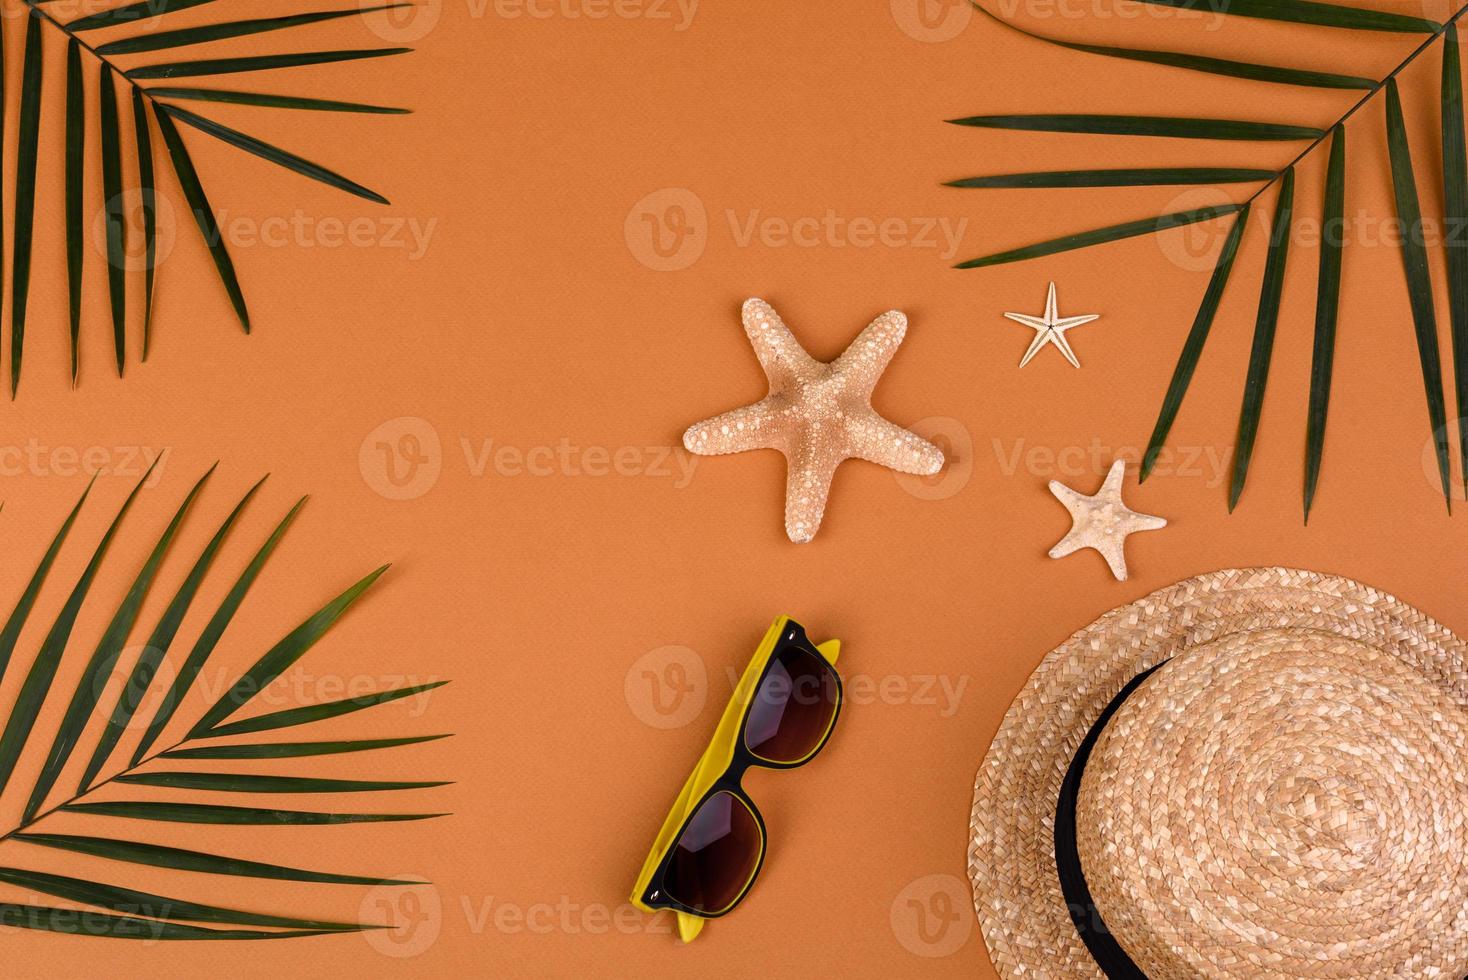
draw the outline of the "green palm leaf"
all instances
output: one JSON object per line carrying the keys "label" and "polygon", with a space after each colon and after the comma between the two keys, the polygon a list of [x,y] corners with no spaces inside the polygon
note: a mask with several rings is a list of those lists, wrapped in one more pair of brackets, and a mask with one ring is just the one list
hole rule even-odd
{"label": "green palm leaf", "polygon": [[40,107],[43,83],[43,48],[40,31],[40,16],[33,7],[28,13],[23,64],[17,159],[12,261],[11,350],[11,395],[15,395],[20,379],[28,303],[35,201],[35,188],[39,147]]}
{"label": "green palm leaf", "polygon": [[1386,105],[1389,152],[1397,216],[1404,229],[1400,242],[1426,397],[1443,495],[1450,512],[1451,507],[1448,436],[1434,303],[1423,234],[1423,225],[1409,145],[1395,78],[1388,80]]}
{"label": "green palm leaf", "polygon": [[1400,14],[1305,0],[1226,0],[1221,4],[1214,0],[1139,0],[1148,4],[1288,22],[1356,30],[1433,34],[1443,26],[1435,21]]}
{"label": "green palm leaf", "polygon": [[112,69],[104,63],[100,68],[99,88],[102,170],[106,232],[107,271],[117,373],[121,377],[124,371],[126,347],[126,266],[126,223],[123,215],[121,145],[122,138]]}
{"label": "green palm leaf", "polygon": [[430,788],[449,784],[443,781],[397,781],[329,779],[309,777],[269,776],[247,774],[161,771],[120,775],[114,779],[117,783],[220,792],[249,793],[323,793],[391,791]]}
{"label": "green palm leaf", "polygon": [[446,734],[397,738],[288,743],[272,743],[210,746],[174,750],[161,753],[160,758],[195,760],[279,759],[360,752],[439,740],[450,736]]}
{"label": "green palm leaf", "polygon": [[154,918],[319,931],[358,931],[366,927],[356,924],[258,914],[182,900],[127,888],[91,882],[71,877],[14,868],[0,868],[0,881],[44,894],[132,915]]}
{"label": "green palm leaf", "polygon": [[64,908],[52,908],[10,903],[0,903],[0,925],[74,935],[145,940],[211,940],[276,939],[319,935],[328,930],[273,932],[249,930],[217,930],[165,921]]}
{"label": "green palm leaf", "polygon": [[355,113],[386,114],[408,114],[411,110],[335,100],[202,88],[154,86],[147,90],[154,99],[170,98],[267,107]]}
{"label": "green palm leaf", "polygon": [[1039,172],[965,178],[949,182],[944,185],[959,188],[1077,188],[1238,183],[1272,180],[1276,175],[1275,171],[1246,168],[1124,168],[1117,169]]}
{"label": "green palm leaf", "polygon": [[1229,498],[1229,511],[1236,507],[1244,488],[1259,424],[1277,327],[1291,232],[1295,173],[1291,166],[1284,174],[1273,220],[1239,424],[1237,448],[1234,459]]}
{"label": "green palm leaf", "polygon": [[135,80],[146,80],[217,75],[334,63],[390,56],[410,52],[410,47],[343,50],[183,61],[138,67],[125,72],[128,78]]}
{"label": "green palm leaf", "polygon": [[355,583],[276,644],[253,666],[208,710],[190,732],[191,738],[208,734],[212,728],[251,700],[277,677],[297,661],[360,597],[389,568],[385,564]]}
{"label": "green palm leaf", "polygon": [[1144,482],[1152,471],[1163,448],[1194,374],[1216,315],[1234,263],[1243,231],[1246,227],[1250,206],[1246,204],[1238,213],[1220,251],[1209,285],[1182,350],[1140,468],[1139,482]]}
{"label": "green palm leaf", "polygon": [[1169,51],[1124,48],[1064,41],[1025,29],[993,14],[974,0],[970,3],[986,16],[1010,29],[1029,37],[1063,48],[1108,57],[1174,67],[1197,72],[1280,84],[1337,89],[1373,90],[1379,84],[1375,80],[1359,76],[1345,75],[1258,64]]}
{"label": "green palm leaf", "polygon": [[178,107],[164,104],[160,110],[169,116],[223,141],[292,171],[366,199],[383,204],[389,203],[385,197],[330,170],[258,139]]}
{"label": "green palm leaf", "polygon": [[1345,130],[1338,126],[1333,134],[1323,209],[1316,311],[1316,319],[1309,400],[1304,498],[1304,514],[1307,523],[1317,489],[1323,450],[1333,368],[1344,240]]}
{"label": "green palm leaf", "polygon": [[140,0],[132,4],[93,14],[67,23],[66,28],[71,34],[147,20],[166,14],[204,5],[215,0]]}
{"label": "green palm leaf", "polygon": [[50,630],[46,636],[18,695],[0,738],[0,792],[7,786],[26,741],[34,727],[42,705],[53,681],[77,617],[99,570],[102,561],[125,515],[152,471],[151,468],[132,490],[94,551],[91,558]]}
{"label": "green palm leaf", "polygon": [[[153,111],[175,174],[239,322],[248,334],[251,320],[236,269],[192,158],[176,129],[180,119],[237,148],[364,199],[385,203],[385,197],[324,167],[244,133],[181,110],[166,112],[164,98],[234,103],[267,108],[393,115],[407,110],[328,98],[179,87],[161,88],[159,94],[139,83],[146,80],[264,71],[374,59],[407,52],[409,47],[316,50],[179,60],[142,66],[118,64],[114,59],[203,45],[216,52],[229,41],[263,35],[287,35],[330,22],[412,5],[400,0],[280,15],[186,23],[183,17],[168,20],[170,30],[153,30],[157,18],[206,7],[205,18],[230,8],[253,9],[242,1],[216,4],[216,0],[139,0],[71,19],[66,6],[43,0],[25,0],[28,22],[18,106],[16,185],[11,259],[11,393],[18,391],[28,319],[38,172],[52,167],[43,96],[43,32],[54,29],[66,43],[65,94],[55,105],[62,122],[54,166],[63,176],[62,230],[66,246],[66,279],[72,383],[79,377],[86,288],[84,205],[87,126],[83,62],[90,58],[98,71],[100,153],[110,323],[118,375],[126,366],[127,224],[122,200],[123,156],[135,151],[143,222],[144,284],[141,356],[145,361],[151,350],[157,264],[156,187],[149,111]],[[126,81],[133,115],[131,128],[121,125],[116,104],[118,75]],[[90,31],[130,28],[123,36],[92,43]],[[4,95],[4,73],[0,70],[0,101]]]}
{"label": "green palm leaf", "polygon": [[1025,260],[1143,235],[1213,219],[1241,211],[1241,205],[1222,205],[1163,215],[1155,218],[1143,219],[1070,235],[966,261],[955,266],[960,269],[970,269]]}
{"label": "green palm leaf", "polygon": [[78,371],[78,347],[81,313],[81,290],[83,266],[83,201],[84,179],[83,174],[85,131],[84,87],[81,74],[80,45],[74,37],[68,41],[66,62],[65,209],[72,380],[75,384]]}
{"label": "green palm leaf", "polygon": [[[445,780],[326,779],[309,773],[284,775],[162,771],[151,766],[159,757],[274,760],[306,759],[435,741],[445,735],[252,745],[223,742],[195,746],[195,731],[214,739],[226,737],[211,729],[306,654],[382,573],[380,568],[330,602],[259,657],[179,742],[162,751],[150,749],[180,706],[264,564],[299,511],[300,503],[280,522],[210,615],[171,684],[127,768],[103,778],[102,770],[149,691],[157,689],[160,670],[231,529],[261,485],[247,491],[198,554],[153,628],[114,703],[74,794],[47,808],[53,788],[104,709],[120,660],[146,600],[214,472],[213,467],[192,486],[148,550],[125,592],[114,602],[93,652],[82,664],[66,664],[74,625],[89,612],[109,552],[153,471],[133,487],[97,543],[37,649],[0,733],[0,789],[18,772],[40,770],[14,826],[0,827],[0,842],[97,857],[123,863],[218,875],[349,885],[406,885],[416,881],[286,866],[144,841],[53,833],[44,824],[53,814],[212,826],[220,834],[255,832],[270,827],[309,832],[308,828],[410,822],[448,815],[442,812],[325,811],[292,805],[245,806],[207,801],[210,793],[248,793],[281,796],[423,790],[449,785]],[[234,909],[41,870],[0,866],[0,882],[101,910],[54,909],[36,905],[0,904],[0,924],[56,932],[124,938],[215,939],[286,938],[353,931],[372,926]],[[13,653],[49,572],[88,495],[84,493],[50,544],[0,634],[0,674]],[[406,690],[379,692],[339,705],[306,706],[315,718],[332,717],[409,696]],[[44,725],[41,709],[63,671],[72,685],[55,731],[30,735]],[[95,788],[110,784],[121,791],[136,786],[163,788],[178,799],[89,799]],[[293,721],[274,718],[262,722],[265,728],[304,723],[304,716]],[[418,694],[443,682],[415,686]],[[19,765],[28,752],[38,759]]]}
{"label": "green palm leaf", "polygon": [[140,204],[143,221],[145,257],[144,320],[142,342],[142,360],[146,361],[150,352],[156,263],[156,206],[151,133],[141,87],[133,87],[131,100],[140,191]]}
{"label": "green palm leaf", "polygon": [[220,737],[280,729],[332,718],[423,693],[445,685],[449,681],[438,681],[404,688],[372,693],[362,696],[287,709],[215,726],[208,733],[209,737]]}
{"label": "green palm leaf", "polygon": [[250,332],[249,312],[233,264],[213,211],[185,145],[168,115],[155,104],[154,115],[173,164],[175,173],[237,316],[245,332]]}
{"label": "green palm leaf", "polygon": [[29,822],[39,810],[67,761],[97,705],[105,676],[110,675],[136,621],[147,593],[169,547],[183,523],[186,514],[214,471],[213,466],[193,487],[158,540],[113,616],[82,673],[25,809],[23,819]]}
{"label": "green palm leaf", "polygon": [[364,885],[409,885],[422,883],[417,881],[319,872],[146,843],[87,836],[31,833],[17,833],[11,839],[37,845],[126,862],[204,873],[307,882]]}
{"label": "green palm leaf", "polygon": [[[1446,31],[1442,77],[1441,110],[1442,114],[1445,223],[1447,233],[1444,244],[1447,266],[1456,404],[1459,418],[1460,460],[1468,461],[1468,385],[1468,241],[1464,240],[1468,232],[1468,142],[1465,138],[1461,58],[1456,25],[1451,23]],[[1463,467],[1464,489],[1468,492],[1468,464]]]}
{"label": "green palm leaf", "polygon": [[132,759],[132,765],[138,765],[171,719],[216,646],[270,556],[307,501],[303,496],[279,523],[228,592],[201,633],[189,655],[180,667],[173,683],[163,697],[153,719],[141,739]]}
{"label": "green palm leaf", "polygon": [[435,813],[349,813],[285,810],[224,805],[139,801],[113,801],[105,802],[69,804],[61,807],[61,811],[95,815],[168,822],[223,825],[338,825],[359,823],[416,821],[447,815]]}
{"label": "green palm leaf", "polygon": [[974,115],[947,121],[951,124],[968,127],[1084,134],[1126,135],[1215,140],[1276,141],[1294,141],[1318,139],[1325,133],[1313,127],[1246,121],[1183,117],[1089,114]]}
{"label": "green palm leaf", "polygon": [[[263,479],[250,488],[216,531],[184,580],[147,641],[122,692],[77,789],[78,794],[85,792],[92,784],[134,715],[145,694],[151,687],[157,671],[200,587],[227,535],[262,484]],[[151,739],[144,739],[143,752],[151,745]]]}

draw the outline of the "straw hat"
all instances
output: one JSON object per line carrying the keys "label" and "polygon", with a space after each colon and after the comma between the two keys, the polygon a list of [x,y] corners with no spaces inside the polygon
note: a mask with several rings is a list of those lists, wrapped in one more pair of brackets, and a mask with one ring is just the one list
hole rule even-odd
{"label": "straw hat", "polygon": [[1430,618],[1384,593],[1338,577],[1278,568],[1223,571],[1180,583],[1106,615],[1046,656],[1010,708],[977,774],[968,857],[976,908],[994,964],[1003,976],[1033,978],[1465,977],[1468,961],[1468,646]]}

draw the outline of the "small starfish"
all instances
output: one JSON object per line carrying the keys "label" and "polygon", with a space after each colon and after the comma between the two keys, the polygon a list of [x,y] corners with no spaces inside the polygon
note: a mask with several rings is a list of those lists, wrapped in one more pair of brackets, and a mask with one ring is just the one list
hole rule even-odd
{"label": "small starfish", "polygon": [[742,308],[743,325],[770,385],[765,399],[693,425],[684,433],[684,446],[698,455],[717,455],[762,448],[775,448],[787,457],[786,532],[795,543],[809,542],[818,531],[836,467],[847,458],[863,459],[905,473],[931,476],[943,468],[943,454],[936,446],[879,416],[870,404],[872,390],[906,334],[907,318],[894,310],[876,318],[833,363],[817,362],[805,351],[773,309],[761,299],[749,299]]}
{"label": "small starfish", "polygon": [[1049,285],[1045,312],[1042,317],[1010,312],[1003,313],[1005,317],[1035,329],[1037,334],[1018,366],[1023,367],[1047,344],[1053,344],[1072,365],[1079,369],[1080,364],[1065,336],[1065,331],[1082,324],[1090,322],[1099,318],[1096,314],[1062,318],[1058,316],[1055,285],[1053,281]]}
{"label": "small starfish", "polygon": [[1059,559],[1084,548],[1092,548],[1101,553],[1117,580],[1124,581],[1128,576],[1124,552],[1124,543],[1127,536],[1135,532],[1159,529],[1167,525],[1166,519],[1132,511],[1124,505],[1121,494],[1126,468],[1125,460],[1114,461],[1100,490],[1093,496],[1083,495],[1052,479],[1048,488],[1072,514],[1073,528],[1049,553],[1050,558]]}

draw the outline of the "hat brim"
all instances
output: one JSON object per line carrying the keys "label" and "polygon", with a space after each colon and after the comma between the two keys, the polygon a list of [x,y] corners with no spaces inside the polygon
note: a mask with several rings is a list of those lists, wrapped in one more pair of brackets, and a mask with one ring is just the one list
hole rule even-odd
{"label": "hat brim", "polygon": [[1326,631],[1387,651],[1468,706],[1468,645],[1434,620],[1392,596],[1349,579],[1301,570],[1274,567],[1220,571],[1184,581],[1106,614],[1046,655],[1011,705],[979,768],[971,817],[968,866],[978,918],[994,967],[1003,977],[1105,978],[1076,932],[1060,888],[1055,865],[1054,824],[1056,802],[1067,767],[1088,730],[1119,691],[1140,672],[1196,647],[1234,634],[1283,629]]}

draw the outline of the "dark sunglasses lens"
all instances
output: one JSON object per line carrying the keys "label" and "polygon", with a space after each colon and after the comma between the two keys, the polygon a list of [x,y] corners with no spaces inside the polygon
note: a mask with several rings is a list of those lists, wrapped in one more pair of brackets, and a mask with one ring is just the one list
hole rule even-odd
{"label": "dark sunglasses lens", "polygon": [[664,882],[668,895],[685,906],[706,914],[719,914],[731,907],[751,880],[758,866],[762,848],[760,828],[753,813],[745,802],[728,792],[719,792],[708,798],[694,814],[675,846]]}
{"label": "dark sunglasses lens", "polygon": [[828,731],[837,709],[838,685],[834,672],[820,654],[797,647],[786,647],[775,655],[755,694],[747,720],[745,739],[749,751],[760,758],[777,763],[793,763],[806,758],[818,747]]}

